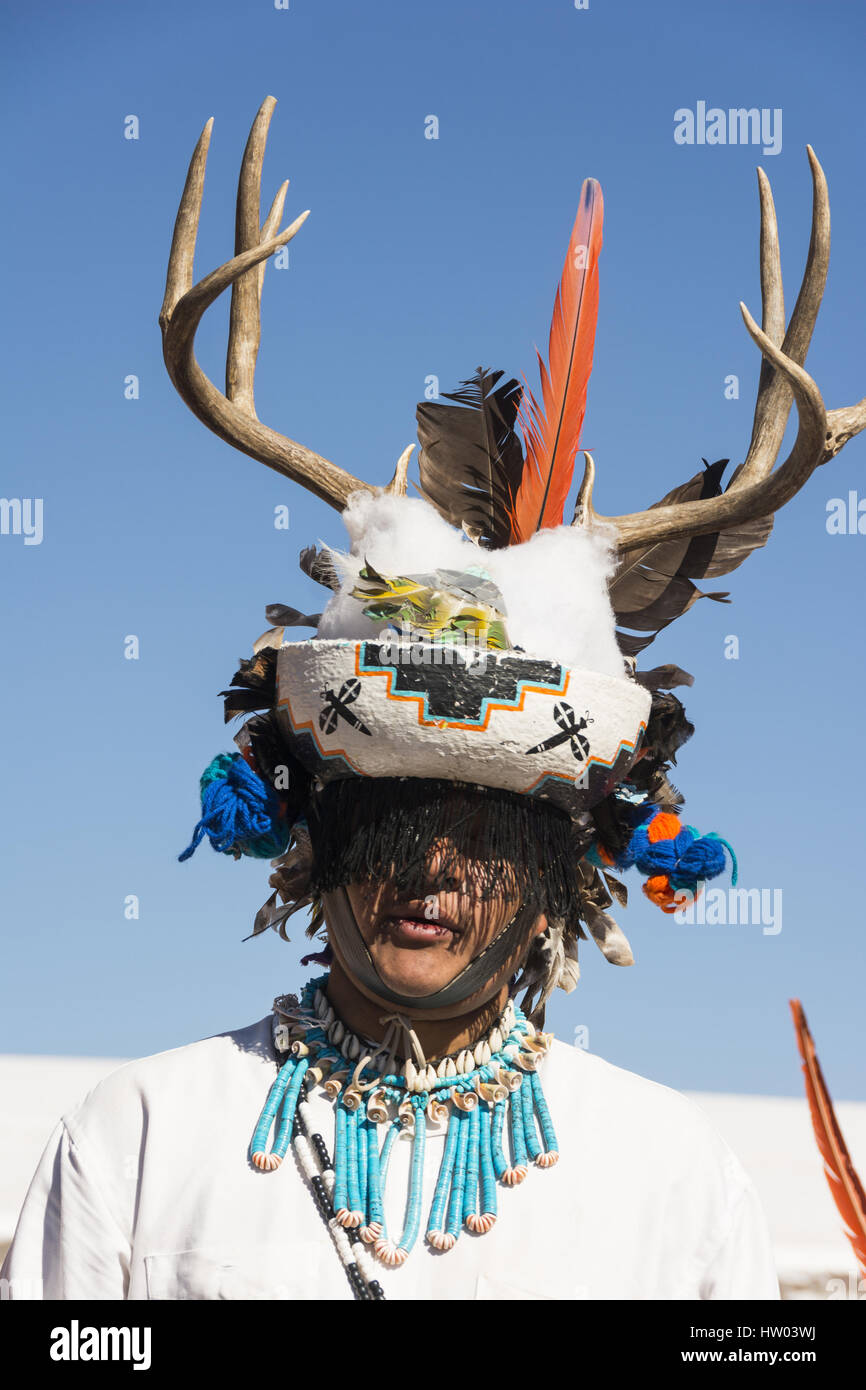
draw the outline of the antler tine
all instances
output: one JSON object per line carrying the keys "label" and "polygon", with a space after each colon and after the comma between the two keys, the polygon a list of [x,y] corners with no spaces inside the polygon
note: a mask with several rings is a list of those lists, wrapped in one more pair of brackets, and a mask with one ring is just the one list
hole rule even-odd
{"label": "antler tine", "polygon": [[592,498],[596,472],[594,461],[592,455],[584,449],[585,464],[583,477],[577,494],[572,522],[573,527],[596,523],[599,519],[593,509]]}
{"label": "antler tine", "polygon": [[747,329],[764,356],[776,368],[796,400],[799,424],[794,446],[784,463],[767,477],[742,491],[763,497],[768,503],[759,514],[750,511],[749,515],[768,515],[793,497],[818,465],[828,457],[827,444],[830,437],[826,410],[818,387],[806,370],[776,346],[754,321],[745,305],[741,301],[740,308]]}
{"label": "antler tine", "polygon": [[[806,146],[813,183],[812,217],[809,250],[800,290],[784,341],[784,305],[777,229],[771,189],[763,170],[758,170],[761,199],[761,285],[764,314],[761,328],[794,363],[804,365],[822,300],[828,270],[830,246],[830,214],[827,184],[823,170],[811,146]],[[747,458],[732,479],[731,488],[741,489],[768,475],[774,466],[784,434],[792,401],[791,393],[783,377],[765,359],[762,363],[751,439]]]}
{"label": "antler tine", "polygon": [[771,184],[764,170],[758,166],[757,171],[759,190],[760,216],[760,269],[762,304],[762,329],[777,345],[781,345],[785,331],[784,289],[781,265],[778,226]]}
{"label": "antler tine", "polygon": [[[781,345],[785,331],[784,293],[777,221],[771,185],[763,169],[757,168],[760,209],[760,271],[762,314],[762,330],[777,346]],[[733,482],[745,472],[748,477],[753,469],[758,451],[766,444],[779,446],[781,439],[769,438],[767,432],[768,417],[772,412],[771,388],[775,382],[784,387],[787,406],[783,418],[787,421],[793,397],[769,362],[763,356],[760,364],[758,392],[755,405],[751,440],[746,460],[734,474]]]}
{"label": "antler tine", "polygon": [[[281,233],[273,235],[281,217],[287,184],[280,188],[263,228],[259,228],[261,170],[268,125],[276,101],[270,97],[263,104],[253,124],[241,169],[236,220],[236,242],[240,253],[193,285],[193,265],[212,119],[206,124],[192,157],[174,229],[163,304],[159,319],[163,335],[163,352],[167,370],[182,399],[204,424],[228,443],[298,483],[341,511],[352,492],[374,490],[325,458],[262,424],[255,416],[253,382],[260,332],[260,297],[266,259],[295,236],[309,214],[305,211]],[[201,369],[194,354],[194,336],[204,312],[229,285],[234,285],[227,362],[227,395],[221,394]]]}
{"label": "antler tine", "polygon": [[[283,213],[286,195],[289,187],[289,181],[285,180],[278,190],[262,228],[261,241],[271,239],[276,235]],[[258,301],[260,310],[261,296],[267,262],[263,260],[258,267]]]}
{"label": "antler tine", "polygon": [[383,489],[384,494],[405,496],[408,490],[408,470],[412,454],[416,446],[411,442],[401,453],[398,459],[392,479]]}
{"label": "antler tine", "polygon": [[[232,288],[229,335],[226,364],[226,396],[249,414],[255,416],[254,391],[254,376],[261,335],[260,302],[266,262],[261,262],[256,272],[248,272],[234,281]],[[260,225],[261,177],[265,149],[270,122],[276,102],[270,95],[263,102],[251,127],[240,170],[236,206],[235,255],[259,245],[264,230]],[[279,217],[271,230],[271,236],[279,223]]]}
{"label": "antler tine", "polygon": [[[778,344],[783,306],[774,210],[768,182],[759,172],[762,213],[761,247],[763,330],[757,326],[743,303],[740,307],[748,331],[762,353],[768,370],[762,372],[749,455],[725,493],[719,496],[660,506],[624,516],[604,517],[591,510],[591,497],[583,502],[583,521],[613,525],[621,553],[655,542],[707,534],[772,514],[793,497],[816,467],[835,455],[849,439],[866,427],[866,398],[853,406],[826,411],[818,388],[803,366],[826,282],[830,236],[829,204],[825,177],[812,148],[807,146],[813,180],[813,213],[809,253],[800,292],[783,342]],[[786,426],[791,398],[796,401],[799,421],[797,436],[787,460],[772,471]]]}
{"label": "antler tine", "polygon": [[191,158],[173,232],[164,299],[158,322],[164,331],[179,300],[192,287],[194,258],[200,214],[206,165],[214,117],[206,122]]}

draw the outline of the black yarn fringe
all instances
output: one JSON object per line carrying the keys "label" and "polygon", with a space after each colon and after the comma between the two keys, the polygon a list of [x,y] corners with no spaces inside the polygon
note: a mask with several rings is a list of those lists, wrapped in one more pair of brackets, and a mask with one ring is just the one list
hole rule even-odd
{"label": "black yarn fringe", "polygon": [[579,902],[577,863],[581,851],[570,817],[549,803],[515,793],[450,781],[407,778],[356,778],[332,782],[312,798],[308,819],[314,859],[312,890],[317,894],[353,883],[390,881],[399,895],[415,899],[443,891],[466,891],[483,900],[503,895],[532,904],[550,917],[572,918]]}

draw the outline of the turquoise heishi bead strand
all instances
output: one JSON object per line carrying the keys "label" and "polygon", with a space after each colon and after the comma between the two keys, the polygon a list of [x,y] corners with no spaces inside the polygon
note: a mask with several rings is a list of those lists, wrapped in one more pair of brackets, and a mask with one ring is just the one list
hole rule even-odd
{"label": "turquoise heishi bead strand", "polygon": [[447,1232],[455,1241],[459,1237],[463,1216],[463,1200],[466,1172],[466,1158],[469,1134],[469,1114],[460,1109],[459,1116],[458,1142],[453,1175]]}
{"label": "turquoise heishi bead strand", "polygon": [[357,1127],[358,1151],[359,1186],[359,1206],[363,1213],[363,1224],[367,1224],[369,1218],[368,1201],[368,1165],[369,1161],[368,1150],[368,1127],[364,1109],[360,1108],[358,1112]]}
{"label": "turquoise heishi bead strand", "polygon": [[427,1231],[428,1239],[433,1236],[438,1236],[444,1233],[443,1225],[453,1174],[458,1145],[459,1128],[461,1112],[455,1107],[450,1114],[446,1136],[445,1147],[429,1216]]}
{"label": "turquoise heishi bead strand", "polygon": [[295,1112],[297,1105],[302,1081],[309,1065],[308,1058],[302,1058],[298,1063],[293,1074],[283,1102],[282,1120],[280,1126],[272,1152],[272,1156],[282,1160],[286,1153],[291,1140]]}
{"label": "turquoise heishi bead strand", "polygon": [[334,1159],[335,1185],[333,1204],[336,1213],[348,1208],[347,1124],[348,1113],[340,1097],[337,1102],[336,1111],[335,1154]]}
{"label": "turquoise heishi bead strand", "polygon": [[485,1107],[480,1119],[480,1150],[479,1215],[489,1215],[495,1217],[497,1212],[496,1178],[492,1156],[492,1127],[493,1117],[489,1107]]}
{"label": "turquoise heishi bead strand", "polygon": [[399,1248],[408,1254],[414,1246],[420,1230],[423,1180],[423,1173],[426,1138],[426,1118],[424,1110],[416,1106],[410,1185],[404,1229],[399,1242]]}
{"label": "turquoise heishi bead strand", "polygon": [[526,1076],[520,1090],[521,1104],[525,1144],[529,1156],[534,1162],[542,1152],[542,1146],[538,1138],[535,1122],[535,1114],[533,1104],[533,1094],[530,1077]]}
{"label": "turquoise heishi bead strand", "polygon": [[[370,1219],[369,1213],[368,1186],[369,1149],[371,1140],[370,1130],[364,1106],[359,1109],[357,1122],[358,1144],[360,1209],[362,1212],[362,1225],[367,1225]],[[372,1142],[375,1147],[376,1139],[374,1135]]]}
{"label": "turquoise heishi bead strand", "polygon": [[[306,1058],[298,1059],[292,1056],[282,1067],[269,1093],[268,1099],[257,1124],[251,1145],[252,1160],[257,1166],[272,1169],[280,1164],[286,1153],[291,1140],[295,1112],[299,1097],[301,1084],[309,1064]],[[271,1154],[266,1153],[271,1128],[282,1105],[282,1117]]]}
{"label": "turquoise heishi bead strand", "polygon": [[272,1123],[296,1067],[298,1059],[291,1057],[282,1066],[269,1092],[266,1102],[256,1126],[251,1143],[252,1154],[258,1154],[266,1151]]}
{"label": "turquoise heishi bead strand", "polygon": [[523,1081],[519,1089],[511,1093],[509,1100],[512,1146],[513,1168],[526,1167],[527,1159],[523,1120],[523,1104],[521,1094],[523,1087]]}
{"label": "turquoise heishi bead strand", "polygon": [[361,1205],[359,1174],[358,1135],[358,1119],[361,1111],[357,1110],[348,1112],[346,1128],[347,1138],[347,1162],[348,1178],[347,1182],[348,1200],[348,1206],[351,1213],[356,1214],[360,1213]]}
{"label": "turquoise heishi bead strand", "polygon": [[463,1220],[465,1224],[469,1216],[475,1216],[476,1208],[480,1148],[479,1109],[477,1104],[469,1113],[469,1133],[468,1137],[463,1199]]}
{"label": "turquoise heishi bead strand", "polygon": [[365,1117],[364,1121],[367,1161],[367,1226],[378,1226],[380,1235],[384,1228],[383,1197],[381,1187],[380,1165],[377,1126]]}
{"label": "turquoise heishi bead strand", "polygon": [[392,1148],[400,1128],[400,1120],[394,1120],[391,1125],[385,1138],[379,1158],[379,1182],[377,1192],[377,1208],[381,1214],[378,1220],[382,1227],[381,1238],[384,1242],[388,1241],[387,1225],[384,1210],[384,1190]]}
{"label": "turquoise heishi bead strand", "polygon": [[388,1167],[393,1146],[401,1127],[399,1119],[395,1119],[392,1123],[384,1142],[380,1157],[380,1164],[381,1180],[384,1185],[386,1179]]}
{"label": "turquoise heishi bead strand", "polygon": [[531,1083],[535,1107],[539,1120],[545,1151],[558,1154],[559,1148],[540,1078],[537,1073],[531,1073]]}
{"label": "turquoise heishi bead strand", "polygon": [[508,1098],[496,1102],[493,1113],[491,1127],[491,1151],[494,1170],[497,1179],[501,1180],[509,1167],[503,1150],[502,1137],[505,1115],[508,1104]]}

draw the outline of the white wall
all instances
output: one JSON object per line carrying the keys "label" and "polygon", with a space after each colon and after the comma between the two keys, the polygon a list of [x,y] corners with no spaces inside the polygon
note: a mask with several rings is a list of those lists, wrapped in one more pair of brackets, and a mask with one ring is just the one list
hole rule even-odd
{"label": "white wall", "polygon": [[[752,1175],[767,1213],[784,1291],[788,1297],[840,1297],[840,1286],[829,1281],[843,1279],[846,1290],[857,1291],[857,1267],[828,1188],[814,1139],[806,1099],[696,1093],[692,1095]],[[122,1063],[119,1059],[0,1055],[0,1251],[11,1240],[19,1209],[42,1150],[59,1116],[76,1105],[102,1077]],[[837,1116],[855,1165],[866,1180],[866,1102],[849,1102],[836,1104]]]}

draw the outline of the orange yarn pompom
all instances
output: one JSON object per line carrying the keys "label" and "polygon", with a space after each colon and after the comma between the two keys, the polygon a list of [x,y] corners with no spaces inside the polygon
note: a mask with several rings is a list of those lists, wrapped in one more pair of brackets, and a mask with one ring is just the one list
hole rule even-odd
{"label": "orange yarn pompom", "polygon": [[649,823],[647,827],[647,837],[650,843],[656,843],[664,840],[675,839],[683,829],[682,821],[674,814],[667,812],[658,812]]}
{"label": "orange yarn pompom", "polygon": [[675,901],[675,891],[671,886],[667,875],[657,875],[648,879],[643,886],[643,893],[665,913],[672,913],[680,909]]}

